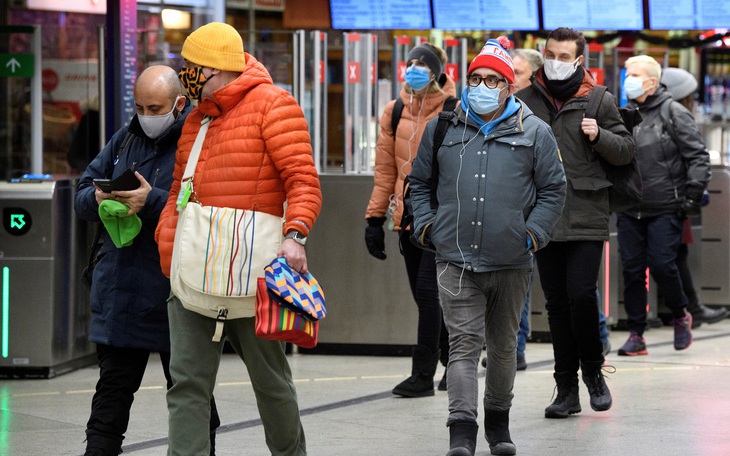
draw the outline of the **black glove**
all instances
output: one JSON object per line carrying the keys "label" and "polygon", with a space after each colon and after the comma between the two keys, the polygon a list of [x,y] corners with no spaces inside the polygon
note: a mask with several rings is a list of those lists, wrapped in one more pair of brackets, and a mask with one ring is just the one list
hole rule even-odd
{"label": "black glove", "polygon": [[384,251],[385,234],[383,229],[383,225],[387,217],[370,217],[366,219],[368,224],[365,231],[365,240],[368,251],[374,257],[381,260],[385,260],[387,256]]}
{"label": "black glove", "polygon": [[697,216],[701,215],[702,199],[703,197],[702,192],[692,191],[688,191],[686,195],[682,206],[682,210],[686,217],[690,217]]}

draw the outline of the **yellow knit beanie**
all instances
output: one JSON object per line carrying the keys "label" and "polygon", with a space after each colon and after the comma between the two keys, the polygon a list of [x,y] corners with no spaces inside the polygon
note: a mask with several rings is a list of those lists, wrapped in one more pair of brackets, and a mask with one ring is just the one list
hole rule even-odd
{"label": "yellow knit beanie", "polygon": [[242,38],[238,32],[230,25],[218,22],[212,22],[200,27],[189,35],[183,45],[181,56],[191,62],[203,66],[224,71],[242,72],[245,68],[245,58]]}

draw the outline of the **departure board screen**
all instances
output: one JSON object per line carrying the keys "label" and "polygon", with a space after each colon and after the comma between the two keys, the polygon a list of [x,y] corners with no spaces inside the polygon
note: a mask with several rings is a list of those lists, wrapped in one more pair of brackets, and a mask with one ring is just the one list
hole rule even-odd
{"label": "departure board screen", "polygon": [[432,29],[431,5],[429,0],[330,0],[331,25],[333,29],[356,30],[391,29]]}
{"label": "departure board screen", "polygon": [[701,30],[715,28],[726,28],[730,26],[730,1],[726,0],[648,0],[649,28],[655,30]]}
{"label": "departure board screen", "polygon": [[543,28],[548,31],[560,27],[568,27],[580,30],[644,30],[644,17],[642,0],[543,0]]}
{"label": "departure board screen", "polygon": [[434,27],[443,30],[539,30],[539,20],[537,0],[433,0]]}

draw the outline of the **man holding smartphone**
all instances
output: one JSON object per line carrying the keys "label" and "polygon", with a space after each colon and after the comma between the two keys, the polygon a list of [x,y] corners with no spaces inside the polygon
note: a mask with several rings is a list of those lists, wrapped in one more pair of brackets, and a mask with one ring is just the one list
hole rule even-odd
{"label": "man holding smartphone", "polygon": [[[123,204],[128,208],[127,216],[135,216],[141,220],[141,230],[130,245],[118,249],[105,229],[100,237],[101,245],[92,277],[91,294],[92,319],[89,339],[96,344],[100,375],[91,406],[91,415],[87,424],[86,456],[118,455],[127,429],[132,402],[142,380],[151,352],[159,352],[168,389],[173,384],[169,373],[170,341],[166,301],[170,292],[169,280],[162,273],[154,232],[171,187],[176,148],[183,124],[191,108],[175,70],[162,65],[146,68],[135,82],[134,96],[137,113],[128,126],[117,131],[101,152],[89,165],[80,179],[75,196],[75,210],[81,219],[96,222],[100,221],[99,206],[110,200]],[[211,397],[212,414],[210,424],[212,442],[219,423],[214,401]],[[117,190],[112,186],[103,188],[93,181],[110,179],[112,183],[131,190]],[[210,455],[215,454],[212,445]]]}

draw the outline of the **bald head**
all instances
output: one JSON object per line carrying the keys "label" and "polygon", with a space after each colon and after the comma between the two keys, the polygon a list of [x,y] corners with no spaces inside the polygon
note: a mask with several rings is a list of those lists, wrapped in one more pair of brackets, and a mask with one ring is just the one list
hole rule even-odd
{"label": "bald head", "polygon": [[162,65],[155,65],[147,68],[139,75],[135,83],[134,94],[136,109],[138,114],[147,115],[159,115],[169,113],[177,102],[178,109],[182,110],[185,104],[184,91],[179,79],[176,71],[170,67]]}

